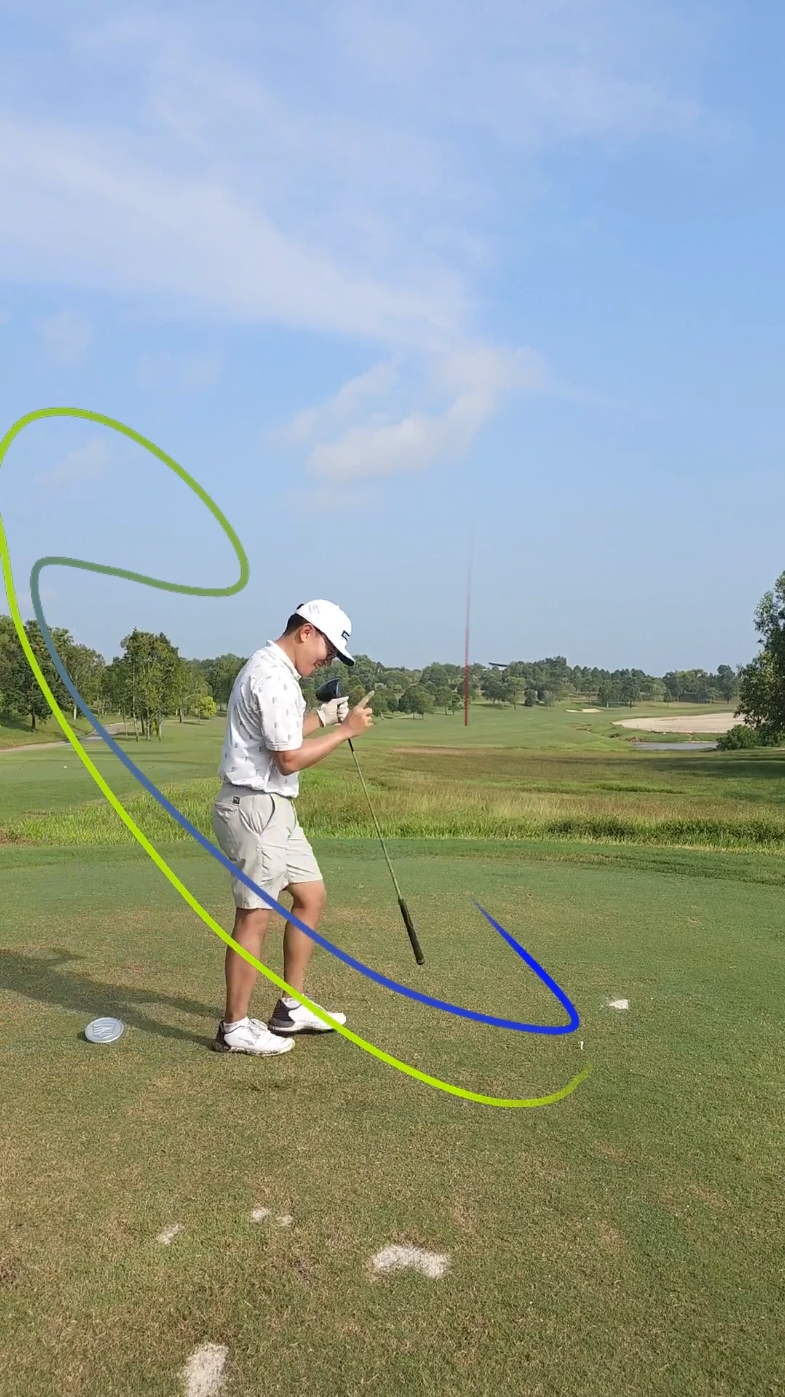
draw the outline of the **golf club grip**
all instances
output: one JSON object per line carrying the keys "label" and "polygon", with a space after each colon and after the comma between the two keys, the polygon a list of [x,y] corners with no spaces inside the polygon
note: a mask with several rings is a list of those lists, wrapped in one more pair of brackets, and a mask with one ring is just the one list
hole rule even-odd
{"label": "golf club grip", "polygon": [[403,898],[398,898],[399,906],[407,931],[417,963],[421,965],[424,963],[424,958],[412,920],[405,901]]}

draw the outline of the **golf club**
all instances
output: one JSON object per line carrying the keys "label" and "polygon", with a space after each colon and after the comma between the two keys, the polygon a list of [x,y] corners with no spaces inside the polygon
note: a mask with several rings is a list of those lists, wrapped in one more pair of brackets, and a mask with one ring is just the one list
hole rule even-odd
{"label": "golf club", "polygon": [[[368,804],[374,824],[394,886],[400,910],[416,960],[419,965],[424,964],[424,957],[415,928],[392,866],[379,824],[357,757],[352,740],[347,739]],[[315,695],[320,704],[342,697],[340,677],[328,681],[317,690]]]}

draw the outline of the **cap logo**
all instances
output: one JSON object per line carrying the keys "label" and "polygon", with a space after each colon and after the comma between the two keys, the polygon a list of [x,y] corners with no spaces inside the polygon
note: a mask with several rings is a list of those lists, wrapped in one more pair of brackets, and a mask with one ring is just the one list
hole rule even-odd
{"label": "cap logo", "polygon": [[345,630],[342,633],[342,637],[345,643],[349,644],[350,637],[350,633]]}

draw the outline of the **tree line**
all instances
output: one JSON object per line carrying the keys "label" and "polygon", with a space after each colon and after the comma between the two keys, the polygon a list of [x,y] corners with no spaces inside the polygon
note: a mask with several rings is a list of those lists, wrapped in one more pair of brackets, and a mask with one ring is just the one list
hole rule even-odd
{"label": "tree line", "polygon": [[[201,662],[184,659],[166,636],[135,630],[122,641],[122,654],[108,664],[99,652],[75,641],[68,629],[55,627],[50,632],[61,659],[74,684],[92,710],[102,717],[108,712],[119,715],[138,739],[162,735],[164,718],[176,715],[182,723],[190,713],[205,719],[216,715],[217,705]],[[0,715],[13,719],[29,719],[33,730],[51,716],[49,706],[30,667],[10,616],[0,616]],[[37,621],[28,621],[23,628],[48,685],[62,711],[72,710],[74,720],[79,712],[50,657]]]}
{"label": "tree line", "polygon": [[[77,689],[97,714],[115,713],[138,740],[162,736],[164,719],[210,718],[227,705],[234,681],[247,659],[229,652],[211,659],[184,659],[166,635],[134,630],[121,641],[121,654],[107,663],[99,652],[75,641],[69,630],[53,627],[52,634],[60,656]],[[469,669],[469,699],[500,706],[547,706],[567,697],[609,707],[655,702],[734,702],[744,682],[747,695],[760,691],[763,680],[759,659],[746,667],[719,666],[715,674],[697,668],[653,677],[638,669],[609,670],[569,665],[563,656],[533,661],[516,661],[503,665],[472,664]],[[337,661],[333,671],[342,677],[351,703],[373,689],[372,708],[378,718],[400,713],[423,717],[437,710],[455,714],[464,704],[464,668],[457,664],[433,663],[421,669],[388,667],[362,653],[350,672]],[[10,617],[0,615],[0,714],[8,718],[29,720],[33,729],[50,716],[49,708],[29,666]],[[27,637],[61,709],[77,711],[50,658],[36,621],[25,623]],[[309,706],[316,706],[315,691],[326,676],[322,673],[301,685]],[[770,605],[761,624],[770,628]],[[783,573],[781,600],[785,607],[785,577]]]}
{"label": "tree line", "polygon": [[754,623],[758,635],[759,653],[741,672],[736,713],[746,718],[746,723],[735,726],[719,740],[718,746],[725,749],[777,745],[785,739],[785,571],[777,579],[773,588],[765,593],[756,609]]}

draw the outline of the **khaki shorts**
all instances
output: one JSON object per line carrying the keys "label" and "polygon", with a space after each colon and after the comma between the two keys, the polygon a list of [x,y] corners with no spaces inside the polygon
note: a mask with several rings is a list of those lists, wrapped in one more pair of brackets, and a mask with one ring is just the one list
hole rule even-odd
{"label": "khaki shorts", "polygon": [[[224,783],[213,806],[213,827],[219,847],[236,866],[266,892],[277,899],[283,889],[293,884],[321,881],[322,875],[311,847],[298,821],[295,806],[289,798]],[[238,878],[232,878],[232,889],[236,907],[246,909],[265,908],[268,904]]]}

